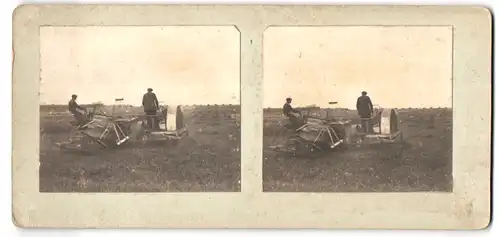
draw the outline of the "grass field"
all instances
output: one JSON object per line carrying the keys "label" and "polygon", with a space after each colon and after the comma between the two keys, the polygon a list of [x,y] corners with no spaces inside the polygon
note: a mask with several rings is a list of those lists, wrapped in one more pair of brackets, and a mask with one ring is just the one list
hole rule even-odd
{"label": "grass field", "polygon": [[[337,151],[312,157],[287,157],[266,147],[270,145],[274,131],[281,128],[277,123],[278,111],[274,110],[267,110],[264,115],[264,127],[263,186],[265,192],[422,192],[426,191],[447,192],[452,191],[453,184],[452,175],[452,109],[406,109],[400,111],[401,129],[404,135],[405,143],[403,151],[394,145],[384,146],[356,147],[343,151]],[[356,114],[352,112],[343,112],[343,116]]]}
{"label": "grass field", "polygon": [[57,110],[41,108],[40,128],[44,131],[41,135],[40,154],[40,192],[236,192],[240,191],[240,127],[239,120],[233,119],[231,115],[240,113],[240,106],[197,106],[195,107],[186,107],[184,111],[186,123],[189,127],[189,136],[180,142],[176,147],[156,146],[138,147],[134,146],[110,151],[106,150],[98,152],[94,155],[84,156],[62,151],[55,146],[55,142],[67,141],[71,127],[69,123],[72,119],[70,116],[49,114]]}

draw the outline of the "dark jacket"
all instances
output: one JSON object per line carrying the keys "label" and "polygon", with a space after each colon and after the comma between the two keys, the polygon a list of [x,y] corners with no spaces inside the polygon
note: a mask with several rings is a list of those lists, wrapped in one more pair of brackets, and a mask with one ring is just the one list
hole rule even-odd
{"label": "dark jacket", "polygon": [[155,94],[156,93],[149,92],[143,95],[142,104],[144,108],[144,111],[156,111],[159,107],[159,103]]}
{"label": "dark jacket", "polygon": [[182,110],[180,106],[178,106],[176,112],[176,129],[179,130],[183,128],[184,126],[184,118]]}
{"label": "dark jacket", "polygon": [[298,111],[292,108],[292,107],[289,103],[285,103],[283,107],[283,114],[286,116],[290,116],[290,112],[295,112],[297,113]]}
{"label": "dark jacket", "polygon": [[373,111],[373,106],[370,97],[366,96],[359,96],[357,100],[357,105],[356,105],[358,113],[361,117],[371,117],[371,115]]}
{"label": "dark jacket", "polygon": [[73,99],[71,99],[68,103],[68,109],[72,114],[73,112],[73,114],[78,112],[77,109],[85,110],[86,109],[77,104],[77,102]]}

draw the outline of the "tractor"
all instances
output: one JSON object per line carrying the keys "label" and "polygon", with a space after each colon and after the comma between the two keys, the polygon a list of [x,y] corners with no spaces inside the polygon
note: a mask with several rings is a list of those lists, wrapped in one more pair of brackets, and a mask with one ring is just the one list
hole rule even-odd
{"label": "tractor", "polygon": [[[290,123],[286,123],[278,133],[273,136],[272,144],[269,148],[277,151],[288,152],[295,154],[306,152],[326,152],[339,149],[347,149],[354,146],[357,147],[370,144],[398,143],[403,141],[403,135],[399,127],[399,118],[396,109],[388,109],[377,107],[374,112],[374,116],[366,119],[360,119],[340,117],[318,117],[311,114],[310,109],[301,109],[299,114],[295,115],[299,118],[300,124],[294,126]],[[282,120],[288,120],[286,117]]]}
{"label": "tractor", "polygon": [[[184,122],[184,118],[181,105],[173,112],[169,112],[168,107],[160,106],[157,115],[130,115],[125,117],[121,116],[110,116],[103,112],[98,110],[99,105],[94,105],[92,109],[86,113],[87,119],[84,123],[73,123],[75,126],[70,135],[70,139],[66,142],[60,142],[55,144],[63,150],[76,151],[89,154],[102,149],[111,149],[120,148],[132,143],[135,144],[139,143],[143,145],[147,144],[153,141],[176,145],[178,141],[187,136],[188,134],[187,126]],[[158,121],[159,127],[151,126],[147,122],[149,117],[153,117]]]}

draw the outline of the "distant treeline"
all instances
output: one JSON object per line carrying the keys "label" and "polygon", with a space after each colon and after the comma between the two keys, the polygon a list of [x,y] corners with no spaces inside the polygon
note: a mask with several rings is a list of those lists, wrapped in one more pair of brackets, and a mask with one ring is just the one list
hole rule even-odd
{"label": "distant treeline", "polygon": [[[353,109],[343,108],[330,108],[308,107],[295,108],[302,111],[307,115],[321,118],[340,117],[345,117],[356,116],[357,112]],[[432,111],[436,112],[439,111],[443,112],[452,111],[452,108],[395,108],[400,113],[410,112],[415,111]],[[282,117],[282,108],[263,108],[266,117]]]}
{"label": "distant treeline", "polygon": [[[80,104],[81,106],[89,109],[96,106],[103,110],[111,110],[115,109],[120,110],[124,110],[138,112],[142,112],[142,106],[126,105],[115,105],[93,104]],[[40,105],[40,112],[68,112],[68,105],[54,104],[50,104],[48,105]],[[184,107],[196,108],[199,107],[218,107],[226,109],[239,109],[240,105],[228,104],[223,104],[213,105],[207,104],[203,105],[202,104],[198,105],[181,105]]]}
{"label": "distant treeline", "polygon": [[[318,110],[332,111],[339,112],[344,112],[355,111],[355,109],[341,108],[326,108],[314,107],[310,108],[306,107],[298,107],[295,109],[304,110],[309,110],[313,111]],[[436,107],[418,108],[414,108],[408,107],[410,108],[394,108],[399,111],[412,110],[434,110],[438,109],[445,110],[452,110],[452,108],[448,107]],[[273,108],[267,107],[269,108],[263,108],[264,112],[281,112],[283,108]]]}

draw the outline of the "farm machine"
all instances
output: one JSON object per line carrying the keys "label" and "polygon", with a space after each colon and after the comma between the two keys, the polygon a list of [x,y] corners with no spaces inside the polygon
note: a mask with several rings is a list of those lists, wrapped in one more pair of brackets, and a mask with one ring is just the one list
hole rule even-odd
{"label": "farm machine", "polygon": [[[167,107],[161,106],[157,115],[134,115],[125,117],[109,115],[99,110],[100,105],[94,104],[90,111],[86,112],[87,119],[84,123],[78,124],[74,123],[74,128],[71,132],[69,140],[65,142],[56,143],[57,146],[64,150],[75,151],[85,153],[90,153],[102,149],[110,149],[119,148],[131,143],[135,143],[146,144],[153,141],[158,142],[163,142],[167,144],[177,144],[178,141],[188,135],[187,125],[183,122],[184,118],[180,105],[175,112],[169,112]],[[153,117],[158,120],[159,127],[147,126],[148,117]],[[175,122],[174,128],[170,125]]]}
{"label": "farm machine", "polygon": [[[403,141],[403,135],[399,127],[399,118],[396,109],[376,108],[371,118],[362,119],[346,117],[319,117],[312,114],[310,109],[302,109],[300,113],[296,114],[299,118],[300,123],[294,126],[290,123],[285,122],[285,124],[273,137],[272,145],[268,147],[278,151],[287,152],[291,152],[295,154],[305,152],[325,152],[337,149],[345,149],[354,146],[359,147],[364,145],[379,144],[396,144]],[[289,120],[285,116],[283,120]]]}

